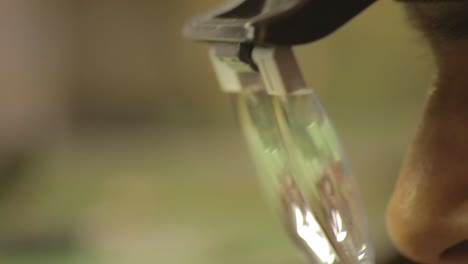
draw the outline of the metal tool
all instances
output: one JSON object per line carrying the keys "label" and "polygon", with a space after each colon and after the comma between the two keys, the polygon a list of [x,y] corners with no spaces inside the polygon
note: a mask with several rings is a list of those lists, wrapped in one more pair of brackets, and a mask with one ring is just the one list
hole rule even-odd
{"label": "metal tool", "polygon": [[308,263],[327,264],[374,263],[373,251],[369,243],[366,220],[359,193],[340,145],[331,124],[313,91],[307,88],[293,54],[291,46],[318,40],[335,31],[376,0],[249,0],[233,2],[207,15],[189,20],[183,32],[189,38],[211,43],[210,57],[223,91],[233,95],[238,116],[268,201],[278,215],[296,246],[302,253]]}
{"label": "metal tool", "polygon": [[257,45],[294,45],[312,42],[328,35],[333,32],[377,0],[239,0],[229,3],[217,10],[191,20],[186,25],[184,31],[185,36],[189,38],[206,41],[245,43],[253,43]]}

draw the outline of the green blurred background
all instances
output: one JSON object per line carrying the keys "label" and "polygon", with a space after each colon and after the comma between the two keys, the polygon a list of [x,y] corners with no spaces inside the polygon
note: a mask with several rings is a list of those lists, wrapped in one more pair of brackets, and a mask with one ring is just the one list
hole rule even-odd
{"label": "green blurred background", "polygon": [[[170,263],[215,264],[302,263],[281,228],[263,202],[246,149],[226,95],[220,92],[207,57],[207,46],[183,40],[180,33],[184,20],[220,4],[219,0],[136,1],[110,0],[79,1],[75,0],[5,0],[0,2],[0,263]],[[431,77],[432,59],[424,40],[409,27],[401,6],[390,1],[380,2],[332,36],[320,42],[296,48],[296,53],[308,82],[321,98],[341,136],[362,190],[370,218],[370,227],[380,263],[386,263],[395,254],[385,233],[384,211],[399,165],[417,122]]]}

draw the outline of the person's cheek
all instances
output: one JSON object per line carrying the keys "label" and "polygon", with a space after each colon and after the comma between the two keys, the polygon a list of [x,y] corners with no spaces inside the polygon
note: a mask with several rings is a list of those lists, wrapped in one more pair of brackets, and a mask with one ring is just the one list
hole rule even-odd
{"label": "person's cheek", "polygon": [[436,90],[430,96],[420,128],[405,160],[391,200],[389,205],[387,218],[390,235],[396,246],[406,255],[419,263],[468,263],[468,216],[468,75],[452,73],[442,74]]}

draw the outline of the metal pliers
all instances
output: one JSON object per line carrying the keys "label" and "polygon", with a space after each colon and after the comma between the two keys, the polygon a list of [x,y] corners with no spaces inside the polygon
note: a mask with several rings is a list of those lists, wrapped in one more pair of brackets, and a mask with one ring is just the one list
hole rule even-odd
{"label": "metal pliers", "polygon": [[298,249],[303,252],[308,262],[316,264],[374,264],[373,250],[368,238],[366,221],[354,182],[331,124],[312,90],[307,88],[292,51],[292,46],[318,40],[332,33],[377,0],[244,0],[231,2],[220,9],[203,16],[192,19],[185,25],[184,35],[192,39],[211,43],[210,57],[223,91],[235,94],[238,116],[256,164],[263,168],[263,185],[269,189],[269,198]]}

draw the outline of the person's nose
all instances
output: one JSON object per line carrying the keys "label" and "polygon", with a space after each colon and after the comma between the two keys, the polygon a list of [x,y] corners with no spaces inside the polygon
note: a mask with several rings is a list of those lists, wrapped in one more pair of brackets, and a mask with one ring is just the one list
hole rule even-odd
{"label": "person's nose", "polygon": [[467,98],[454,97],[454,94],[437,91],[431,96],[422,123],[412,146],[408,152],[387,211],[387,222],[390,235],[395,245],[401,252],[419,263],[468,263],[468,103]]}

